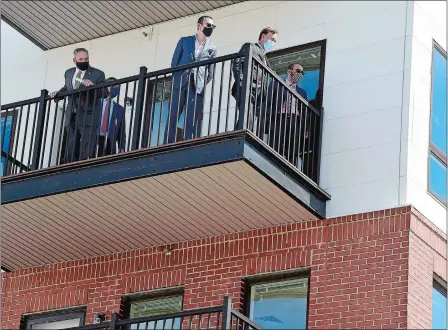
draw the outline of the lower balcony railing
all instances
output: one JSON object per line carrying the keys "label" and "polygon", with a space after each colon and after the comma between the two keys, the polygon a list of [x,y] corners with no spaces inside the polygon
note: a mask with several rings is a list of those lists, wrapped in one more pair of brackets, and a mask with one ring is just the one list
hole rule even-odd
{"label": "lower balcony railing", "polygon": [[59,93],[52,97],[44,89],[39,97],[1,106],[1,146],[2,175],[6,176],[68,163],[156,146],[243,129],[249,130],[312,180],[318,183],[321,144],[322,110],[314,108],[272,71],[252,56],[250,49],[237,53],[205,61],[147,73],[146,67],[141,67],[138,75],[116,80],[108,80],[96,85]]}
{"label": "lower balcony railing", "polygon": [[73,328],[69,330],[151,330],[155,329],[160,330],[199,329],[216,329],[261,330],[262,328],[240,313],[231,308],[231,301],[230,297],[225,297],[223,305],[219,306],[179,312],[175,313],[154,316],[129,319],[121,319],[117,313],[113,313],[110,321]]}

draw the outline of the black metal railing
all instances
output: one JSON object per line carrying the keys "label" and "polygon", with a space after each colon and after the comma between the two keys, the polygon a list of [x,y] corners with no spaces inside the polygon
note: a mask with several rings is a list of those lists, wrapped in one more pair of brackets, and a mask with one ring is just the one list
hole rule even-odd
{"label": "black metal railing", "polygon": [[232,309],[232,302],[230,297],[225,297],[222,306],[210,307],[167,314],[129,319],[120,319],[119,313],[112,313],[110,321],[72,328],[69,330],[148,330],[152,329],[163,330],[196,329],[204,329],[208,330],[215,329],[262,330],[263,329],[245,316],[237,311]]}
{"label": "black metal railing", "polygon": [[[99,157],[242,129],[248,129],[259,138],[314,181],[318,183],[322,120],[321,110],[315,109],[266,66],[253,57],[249,48],[241,52],[199,62],[148,73],[146,67],[141,67],[138,75],[77,89],[50,97],[44,89],[39,98],[9,104],[1,106],[2,174],[9,175]],[[103,121],[108,99],[112,99],[113,108],[109,110],[109,121]]]}

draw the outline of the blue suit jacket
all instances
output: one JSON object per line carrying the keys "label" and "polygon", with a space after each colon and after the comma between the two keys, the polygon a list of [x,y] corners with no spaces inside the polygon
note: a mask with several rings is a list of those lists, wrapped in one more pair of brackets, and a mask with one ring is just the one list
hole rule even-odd
{"label": "blue suit jacket", "polygon": [[[126,135],[125,112],[125,108],[115,102],[113,102],[111,107],[112,113],[111,117],[109,121],[107,136],[108,134],[108,140],[111,146],[111,152],[116,154],[117,150],[117,142],[119,150],[125,150],[126,142]],[[105,103],[101,102],[103,105]],[[102,121],[102,115],[101,118]]]}
{"label": "blue suit jacket", "polygon": [[[189,64],[195,62],[195,48],[196,36],[183,37],[179,39],[172,58],[171,65],[172,68],[182,65]],[[198,74],[197,88],[201,90],[197,93],[201,92],[204,85],[212,80],[215,65],[208,65],[207,76],[205,79],[205,67],[201,67]],[[202,52],[196,61],[198,62],[214,58],[217,54],[217,48],[211,42],[207,41]],[[191,70],[187,70],[182,72],[175,72],[173,80],[174,88],[179,89],[185,86],[189,80],[189,77]],[[182,86],[180,83],[182,76]]]}

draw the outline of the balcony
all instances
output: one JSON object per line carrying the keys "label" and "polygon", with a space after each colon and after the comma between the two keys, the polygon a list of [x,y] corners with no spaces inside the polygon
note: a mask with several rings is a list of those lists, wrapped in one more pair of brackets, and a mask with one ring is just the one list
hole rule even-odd
{"label": "balcony", "polygon": [[106,322],[72,328],[69,330],[144,330],[157,329],[161,330],[176,329],[204,329],[208,330],[217,329],[233,329],[256,330],[262,330],[262,328],[245,316],[236,310],[232,309],[230,297],[224,297],[223,305],[219,306],[179,312],[175,313],[130,319],[121,319],[118,313],[112,314],[111,320]]}
{"label": "balcony", "polygon": [[[142,66],[138,75],[58,94],[52,99],[44,89],[39,97],[2,106],[2,210],[4,216],[2,235],[2,266],[9,270],[78,259],[148,246],[162,246],[177,242],[301,221],[309,221],[325,217],[325,205],[330,196],[318,186],[322,124],[322,109],[316,109],[247,50],[202,62],[151,72]],[[91,123],[99,118],[110,95],[123,111],[121,129],[110,138],[115,147],[108,153],[98,141],[99,128]],[[203,69],[210,82],[204,86],[203,100],[196,98],[183,112],[179,105],[181,95],[176,88],[177,79]],[[78,126],[85,128],[78,144],[69,147],[66,127],[72,123],[76,132]],[[297,121],[286,121],[277,115],[285,102]],[[190,86],[197,86],[198,75],[193,75],[185,90],[187,99],[191,96]],[[70,121],[69,111],[77,108],[78,120]],[[232,71],[236,68],[241,72],[234,82]],[[233,83],[241,88],[232,89]],[[105,141],[111,136],[107,131]]]}

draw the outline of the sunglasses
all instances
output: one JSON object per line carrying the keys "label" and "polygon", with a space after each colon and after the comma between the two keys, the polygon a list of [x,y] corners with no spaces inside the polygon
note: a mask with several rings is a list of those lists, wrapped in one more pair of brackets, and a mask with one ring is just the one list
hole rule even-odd
{"label": "sunglasses", "polygon": [[205,23],[204,27],[206,27],[210,28],[210,27],[214,29],[216,28],[216,25],[209,23]]}
{"label": "sunglasses", "polygon": [[291,71],[295,72],[300,73],[300,74],[305,75],[305,71],[298,69],[294,70]]}

